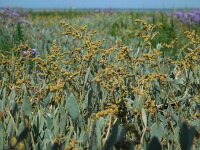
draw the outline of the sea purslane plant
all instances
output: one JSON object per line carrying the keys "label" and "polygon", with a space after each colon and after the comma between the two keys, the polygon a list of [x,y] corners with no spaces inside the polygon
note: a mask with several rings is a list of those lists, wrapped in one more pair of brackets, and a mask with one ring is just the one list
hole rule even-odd
{"label": "sea purslane plant", "polygon": [[198,10],[194,10],[189,12],[179,12],[181,11],[174,13],[176,14],[174,14],[176,18],[185,24],[194,25],[200,25],[200,9],[196,9]]}
{"label": "sea purslane plant", "polygon": [[[159,150],[164,149],[186,149],[194,148],[199,149],[199,129],[200,114],[198,109],[200,96],[199,91],[200,48],[198,46],[200,43],[200,37],[193,31],[188,31],[184,33],[189,42],[184,43],[177,53],[178,59],[163,54],[163,49],[169,51],[173,49],[178,38],[168,43],[160,43],[155,47],[152,42],[156,36],[158,36],[163,26],[162,24],[150,24],[140,19],[136,19],[133,23],[140,28],[135,30],[134,38],[134,42],[138,44],[133,47],[127,46],[122,43],[114,45],[104,48],[105,40],[99,40],[96,31],[89,31],[86,26],[75,27],[68,22],[62,21],[61,24],[62,29],[59,35],[63,34],[62,38],[58,36],[49,49],[42,48],[37,45],[33,48],[38,48],[41,53],[42,57],[37,56],[37,51],[24,42],[11,49],[11,56],[0,55],[0,149],[62,149],[69,150],[90,149],[95,150],[134,149],[154,149]],[[61,44],[61,40],[68,41]],[[38,37],[35,42],[40,42]],[[182,126],[179,122],[185,122]]]}

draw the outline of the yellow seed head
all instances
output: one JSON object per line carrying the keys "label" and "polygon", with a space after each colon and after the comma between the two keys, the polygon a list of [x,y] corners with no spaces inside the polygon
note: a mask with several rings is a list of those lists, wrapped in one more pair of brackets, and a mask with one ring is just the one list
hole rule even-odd
{"label": "yellow seed head", "polygon": [[24,142],[23,144],[22,142],[18,144],[17,147],[18,150],[25,150],[25,147]]}
{"label": "yellow seed head", "polygon": [[13,137],[11,140],[11,145],[14,146],[17,144],[17,140],[16,137]]}

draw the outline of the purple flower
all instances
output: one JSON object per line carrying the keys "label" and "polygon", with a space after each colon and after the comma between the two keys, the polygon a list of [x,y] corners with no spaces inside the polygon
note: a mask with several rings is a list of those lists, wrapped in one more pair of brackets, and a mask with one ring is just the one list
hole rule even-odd
{"label": "purple flower", "polygon": [[22,51],[22,54],[25,56],[29,55],[31,53],[27,50],[23,50],[25,51]]}
{"label": "purple flower", "polygon": [[177,19],[185,24],[196,25],[200,25],[200,9],[196,9],[198,10],[194,10],[189,12],[176,12],[174,15]]}
{"label": "purple flower", "polygon": [[35,56],[40,54],[39,53],[37,49],[32,49],[32,57],[37,57]]}
{"label": "purple flower", "polygon": [[4,17],[8,17],[18,19],[16,18],[20,17],[20,14],[16,11],[9,8],[5,8],[2,12],[2,14]]}
{"label": "purple flower", "polygon": [[38,54],[39,56],[39,53],[37,49],[32,49],[31,51],[27,50],[22,51],[22,55],[25,57],[28,57],[26,56],[33,58],[35,58]]}
{"label": "purple flower", "polygon": [[24,18],[27,16],[27,13],[21,12],[10,8],[7,8],[3,9],[0,13],[0,19],[9,20],[7,19],[14,21],[12,22],[22,23],[26,23],[30,24],[31,23]]}

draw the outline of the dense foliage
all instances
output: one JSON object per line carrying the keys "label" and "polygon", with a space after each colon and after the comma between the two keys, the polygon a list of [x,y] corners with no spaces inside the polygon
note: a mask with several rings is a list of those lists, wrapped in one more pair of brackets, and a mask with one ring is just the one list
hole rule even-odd
{"label": "dense foliage", "polygon": [[[200,39],[197,25],[190,27],[163,13],[103,12],[87,12],[83,13],[77,12],[59,13],[31,13],[23,16],[17,15],[18,19],[13,19],[12,15],[1,15],[7,19],[1,19],[1,38],[0,71],[0,149],[64,149],[68,150],[91,149],[167,149],[200,149],[200,125],[200,84],[199,80],[200,74]],[[19,17],[23,18],[23,22],[18,22]]]}

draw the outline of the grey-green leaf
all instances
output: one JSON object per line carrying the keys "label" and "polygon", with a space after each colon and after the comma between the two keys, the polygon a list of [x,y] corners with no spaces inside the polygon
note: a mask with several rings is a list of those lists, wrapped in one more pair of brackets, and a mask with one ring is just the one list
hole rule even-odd
{"label": "grey-green leaf", "polygon": [[67,106],[67,110],[68,110],[70,115],[73,120],[73,121],[77,121],[77,120],[79,116],[79,111],[77,102],[75,96],[72,94],[71,93],[67,100],[66,104]]}
{"label": "grey-green leaf", "polygon": [[3,124],[1,120],[0,123],[0,150],[3,150],[4,148],[4,132],[5,134]]}
{"label": "grey-green leaf", "polygon": [[88,69],[87,67],[87,69],[84,81],[84,87],[86,85],[89,75],[89,74],[91,70],[90,66]]}
{"label": "grey-green leaf", "polygon": [[32,105],[30,99],[28,97],[26,92],[25,91],[24,95],[22,107],[23,113],[24,111],[25,116],[27,116],[31,115],[32,109]]}
{"label": "grey-green leaf", "polygon": [[97,141],[96,128],[96,122],[94,122],[92,126],[92,129],[90,139],[90,145],[89,143],[90,147],[89,145],[89,150],[92,150],[98,147],[97,146],[96,147]]}
{"label": "grey-green leaf", "polygon": [[147,118],[144,108],[142,108],[142,119],[146,129],[147,126]]}
{"label": "grey-green leaf", "polygon": [[60,134],[62,135],[64,133],[67,121],[67,116],[65,110],[63,106],[60,106],[59,110],[60,108],[60,126],[59,124],[60,130]]}
{"label": "grey-green leaf", "polygon": [[158,123],[154,123],[151,127],[151,138],[155,137],[154,136],[158,138],[159,140],[160,142],[163,136],[164,131],[164,127],[162,123],[156,124]]}

